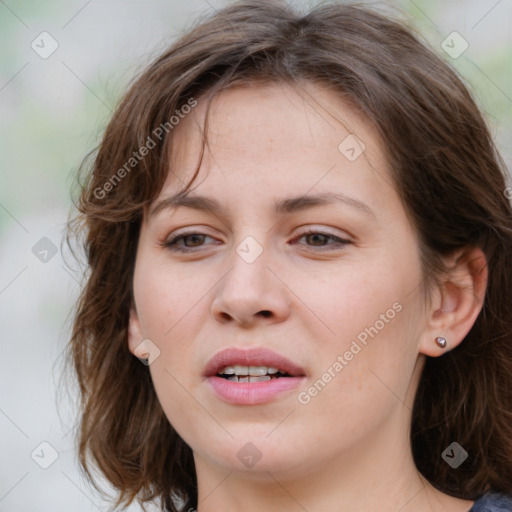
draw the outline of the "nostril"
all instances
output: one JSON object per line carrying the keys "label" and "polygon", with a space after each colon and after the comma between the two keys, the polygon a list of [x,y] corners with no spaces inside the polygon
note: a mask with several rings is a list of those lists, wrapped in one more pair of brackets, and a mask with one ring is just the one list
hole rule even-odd
{"label": "nostril", "polygon": [[[225,311],[221,311],[217,313],[222,322],[236,321],[237,317]],[[256,313],[256,315],[266,317],[266,318],[272,316],[272,312],[268,310],[263,310]],[[248,325],[253,320],[239,318],[238,320],[241,324]]]}

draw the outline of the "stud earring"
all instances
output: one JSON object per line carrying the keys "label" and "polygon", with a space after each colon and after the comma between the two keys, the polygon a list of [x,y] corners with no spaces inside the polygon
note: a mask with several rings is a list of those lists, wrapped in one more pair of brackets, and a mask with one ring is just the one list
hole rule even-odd
{"label": "stud earring", "polygon": [[445,348],[447,344],[447,340],[443,337],[437,337],[435,340],[436,344],[441,348]]}
{"label": "stud earring", "polygon": [[149,363],[149,353],[148,348],[146,342],[146,340],[144,340],[135,348],[134,353],[134,355],[142,362],[146,365],[150,364]]}

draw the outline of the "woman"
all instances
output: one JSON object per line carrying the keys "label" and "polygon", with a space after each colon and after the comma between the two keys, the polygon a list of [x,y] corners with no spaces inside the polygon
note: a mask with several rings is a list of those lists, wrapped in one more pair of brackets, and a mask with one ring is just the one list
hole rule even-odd
{"label": "woman", "polygon": [[119,491],[118,505],[159,500],[165,510],[372,511],[512,511],[512,269],[508,261],[512,246],[512,211],[505,192],[505,171],[480,112],[458,76],[404,26],[362,6],[326,4],[302,16],[284,3],[244,1],[229,6],[192,29],[147,67],[125,95],[108,126],[79,201],[80,214],[70,226],[70,234],[83,235],[90,271],[78,306],[69,348],[81,391],[80,461],[89,476],[92,461]]}

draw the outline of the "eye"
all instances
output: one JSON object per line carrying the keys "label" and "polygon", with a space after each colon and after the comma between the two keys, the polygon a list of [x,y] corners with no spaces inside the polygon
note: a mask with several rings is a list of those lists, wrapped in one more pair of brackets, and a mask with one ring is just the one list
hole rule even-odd
{"label": "eye", "polygon": [[[306,245],[312,247],[322,247],[341,248],[351,243],[349,240],[346,240],[336,236],[329,233],[310,228],[304,232],[298,237],[294,240],[299,240],[304,239],[308,240],[312,243]],[[333,241],[333,243],[328,243],[329,240]]]}
{"label": "eye", "polygon": [[[198,232],[190,232],[188,233],[181,233],[173,236],[165,241],[162,246],[172,251],[179,252],[195,252],[193,248],[201,248],[204,244],[205,238],[213,238],[206,234]],[[309,240],[308,246],[321,248],[326,247],[331,247],[332,249],[341,248],[351,243],[351,242],[326,232],[321,231],[309,228],[293,241],[304,239]]]}
{"label": "eye", "polygon": [[[166,240],[162,245],[172,251],[183,252],[190,252],[196,247],[200,247],[204,241],[205,237],[213,238],[208,235],[198,232],[190,232],[188,233],[184,233],[178,234]],[[184,243],[184,245],[179,245],[180,241]],[[187,241],[191,243],[187,245]]]}

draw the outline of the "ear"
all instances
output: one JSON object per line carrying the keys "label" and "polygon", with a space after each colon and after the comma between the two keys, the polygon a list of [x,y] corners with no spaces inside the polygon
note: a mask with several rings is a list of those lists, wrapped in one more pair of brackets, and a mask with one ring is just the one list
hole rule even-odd
{"label": "ear", "polygon": [[[437,357],[454,348],[461,343],[474,324],[483,306],[488,278],[488,273],[486,257],[481,249],[472,247],[458,251],[446,260],[448,271],[442,278],[442,282],[436,290],[429,311],[428,327],[423,334],[420,344],[420,352],[428,356]],[[435,338],[439,336],[444,337],[447,341],[446,349],[439,347],[435,342]]]}
{"label": "ear", "polygon": [[128,344],[130,352],[140,359],[148,359],[149,355],[149,349],[145,346],[141,326],[133,301],[130,310],[128,329]]}

